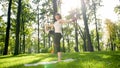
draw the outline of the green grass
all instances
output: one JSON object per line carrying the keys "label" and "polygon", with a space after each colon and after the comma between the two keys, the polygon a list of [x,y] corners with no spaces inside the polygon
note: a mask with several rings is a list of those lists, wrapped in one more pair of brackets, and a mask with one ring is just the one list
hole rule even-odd
{"label": "green grass", "polygon": [[27,54],[15,56],[9,56],[11,55],[5,56],[0,56],[0,68],[120,68],[120,52],[86,52],[82,53],[63,53],[62,56],[63,61],[65,59],[71,58],[75,59],[74,61],[70,62],[60,62],[53,64],[42,65],[34,66],[27,66],[27,67],[23,65],[26,64],[35,63],[45,61],[50,61],[57,60],[57,55],[53,54],[47,54],[49,53],[43,54]]}

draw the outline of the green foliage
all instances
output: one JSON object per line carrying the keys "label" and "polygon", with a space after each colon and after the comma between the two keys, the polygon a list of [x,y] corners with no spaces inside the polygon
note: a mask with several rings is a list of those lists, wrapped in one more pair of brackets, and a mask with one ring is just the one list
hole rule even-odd
{"label": "green foliage", "polygon": [[3,19],[2,17],[4,16],[0,16],[0,53],[1,55],[4,48],[5,35],[5,30],[6,24]]}
{"label": "green foliage", "polygon": [[117,25],[110,20],[109,19],[105,19],[107,20],[105,21],[107,26],[108,35],[109,37],[108,42],[114,43],[116,45],[119,51],[120,44],[119,43],[120,40],[119,35],[120,29],[119,28],[119,24]]}
{"label": "green foliage", "polygon": [[41,48],[40,51],[41,49],[41,53],[50,53],[51,49],[52,48]]}
{"label": "green foliage", "polygon": [[120,5],[117,5],[114,9],[115,13],[120,14]]}
{"label": "green foliage", "polygon": [[116,30],[116,36],[115,41],[116,45],[118,48],[119,51],[120,49],[120,30],[119,26],[120,28],[120,23],[118,22],[119,23],[115,26]]}

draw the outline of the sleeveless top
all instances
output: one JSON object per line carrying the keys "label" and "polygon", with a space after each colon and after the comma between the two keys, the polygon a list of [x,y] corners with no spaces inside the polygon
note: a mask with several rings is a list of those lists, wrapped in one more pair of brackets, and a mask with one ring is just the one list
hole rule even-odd
{"label": "sleeveless top", "polygon": [[55,22],[54,25],[55,33],[61,33],[62,35],[62,25],[59,21],[59,20]]}

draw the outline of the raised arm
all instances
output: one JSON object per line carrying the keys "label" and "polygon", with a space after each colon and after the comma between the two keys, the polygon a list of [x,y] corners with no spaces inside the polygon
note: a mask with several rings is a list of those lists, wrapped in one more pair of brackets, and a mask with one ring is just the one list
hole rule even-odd
{"label": "raised arm", "polygon": [[53,28],[55,26],[52,24],[45,24],[45,28]]}
{"label": "raised arm", "polygon": [[70,20],[62,20],[61,18],[60,22],[61,24],[70,23],[72,22],[71,18]]}
{"label": "raised arm", "polygon": [[50,29],[51,29],[55,26],[52,24],[45,24],[45,32],[48,33]]}
{"label": "raised arm", "polygon": [[74,19],[64,20],[62,20],[61,18],[60,23],[64,24],[67,23],[71,23],[75,21],[76,19],[75,17]]}

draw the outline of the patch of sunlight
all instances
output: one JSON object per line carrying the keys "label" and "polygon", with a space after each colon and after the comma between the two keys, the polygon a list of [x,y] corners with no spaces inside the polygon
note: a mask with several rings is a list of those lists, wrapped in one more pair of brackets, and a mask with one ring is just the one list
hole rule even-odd
{"label": "patch of sunlight", "polygon": [[17,60],[30,58],[35,57],[33,56],[24,56],[22,57],[13,57],[0,59],[1,61],[0,62],[7,62],[16,61]]}
{"label": "patch of sunlight", "polygon": [[83,61],[82,63],[79,63],[85,68],[104,68],[104,66],[103,62],[99,62],[95,60],[91,60],[87,61]]}
{"label": "patch of sunlight", "polygon": [[102,58],[110,58],[112,56],[108,55],[103,55]]}
{"label": "patch of sunlight", "polygon": [[38,54],[35,54],[35,56],[48,56],[52,54],[49,53],[42,53]]}
{"label": "patch of sunlight", "polygon": [[[0,63],[3,63],[1,64],[0,65],[0,67],[9,67],[18,65],[22,64],[29,63],[36,61],[37,61],[43,58],[44,57],[40,57],[28,56],[25,56],[21,57],[13,57],[2,59],[0,59],[1,60]],[[11,62],[12,62],[12,63],[11,64]]]}
{"label": "patch of sunlight", "polygon": [[46,61],[57,60],[57,58],[46,58],[42,60],[40,61]]}

